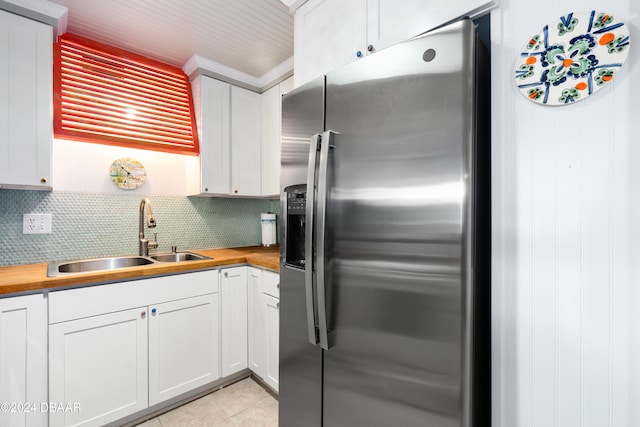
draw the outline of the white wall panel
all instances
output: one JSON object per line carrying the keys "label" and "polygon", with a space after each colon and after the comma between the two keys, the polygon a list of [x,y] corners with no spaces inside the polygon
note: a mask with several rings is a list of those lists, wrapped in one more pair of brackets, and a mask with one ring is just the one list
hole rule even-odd
{"label": "white wall panel", "polygon": [[[639,72],[637,34],[640,22],[640,3],[634,0],[614,0],[587,5],[578,0],[559,2],[548,0],[532,3],[504,0],[492,14],[493,178],[493,426],[552,426],[611,427],[640,425],[640,411],[631,403],[639,401],[640,373],[634,362],[640,358],[638,325],[640,320],[635,308],[639,298],[640,269],[639,230],[633,220],[640,217],[638,194],[640,175],[635,166],[640,160],[638,134],[640,126],[640,89],[633,82]],[[625,21],[632,35],[629,59],[612,83],[588,99],[572,105],[554,108],[534,104],[517,92],[513,75],[517,55],[525,42],[546,24],[567,13],[599,8]]]}
{"label": "white wall panel", "polygon": [[[107,145],[86,143],[68,140],[61,140],[55,139],[53,143],[53,179],[55,183],[55,191],[72,191],[104,193],[119,193],[152,195],[186,195],[189,182],[199,182],[200,167],[197,163],[197,157]],[[111,180],[109,173],[109,169],[114,160],[124,157],[131,157],[141,162],[145,167],[147,178],[142,186],[133,190],[123,190],[115,186]]]}

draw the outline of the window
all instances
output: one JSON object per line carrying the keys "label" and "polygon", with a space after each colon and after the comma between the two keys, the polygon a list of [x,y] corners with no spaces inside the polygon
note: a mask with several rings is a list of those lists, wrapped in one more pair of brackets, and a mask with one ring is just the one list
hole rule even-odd
{"label": "window", "polygon": [[199,151],[196,125],[193,113],[193,103],[190,85],[187,77],[181,69],[157,62],[129,52],[67,33],[60,37],[54,47],[54,133],[57,138],[183,154],[197,155]]}

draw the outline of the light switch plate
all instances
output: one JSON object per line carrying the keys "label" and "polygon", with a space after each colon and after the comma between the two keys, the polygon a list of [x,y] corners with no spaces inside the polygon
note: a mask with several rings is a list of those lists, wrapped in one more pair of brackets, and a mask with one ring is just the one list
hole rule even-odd
{"label": "light switch plate", "polygon": [[32,213],[30,214],[23,214],[23,234],[46,234],[51,233],[51,214],[47,213]]}

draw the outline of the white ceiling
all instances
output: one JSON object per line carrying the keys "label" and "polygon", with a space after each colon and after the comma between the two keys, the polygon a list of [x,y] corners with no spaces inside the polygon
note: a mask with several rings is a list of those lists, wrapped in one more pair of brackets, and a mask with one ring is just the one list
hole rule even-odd
{"label": "white ceiling", "polygon": [[258,79],[286,63],[290,63],[293,55],[293,18],[289,13],[289,8],[279,0],[49,0],[68,8],[67,31],[85,37],[182,68],[195,55],[210,63],[221,65],[223,69],[229,68]]}

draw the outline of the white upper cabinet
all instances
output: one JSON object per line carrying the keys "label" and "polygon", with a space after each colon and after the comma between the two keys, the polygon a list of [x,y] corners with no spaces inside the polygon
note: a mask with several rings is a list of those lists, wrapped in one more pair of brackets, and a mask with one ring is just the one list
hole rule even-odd
{"label": "white upper cabinet", "polygon": [[206,76],[197,76],[192,82],[192,89],[194,96],[194,106],[199,135],[200,155],[200,180],[188,188],[187,193],[192,194],[226,195],[256,197],[261,196],[261,102],[259,94],[234,86]]}
{"label": "white upper cabinet", "polygon": [[200,177],[191,177],[193,181],[187,190],[187,194],[193,194],[254,197],[279,197],[281,115],[281,96],[293,88],[293,77],[284,81],[262,94],[234,86],[200,74],[191,83],[194,96],[194,106],[198,128],[200,149]]}
{"label": "white upper cabinet", "polygon": [[367,1],[323,0],[313,0],[306,3],[296,11],[294,18],[294,53],[295,85],[298,86],[339,66],[357,59],[357,51],[366,52],[367,40]]}
{"label": "white upper cabinet", "polygon": [[262,109],[262,171],[261,182],[262,196],[269,197],[275,196],[279,197],[281,154],[280,155],[282,94],[283,96],[293,88],[293,76],[284,81],[265,92],[261,95]]}
{"label": "white upper cabinet", "polygon": [[27,188],[51,190],[52,117],[52,27],[41,23],[0,10],[0,188]]}
{"label": "white upper cabinet", "polygon": [[496,4],[498,0],[460,0],[453,2],[445,2],[438,0],[370,0],[354,1],[332,0],[310,0],[295,11],[295,43],[294,62],[296,87],[312,79],[343,65],[439,26],[457,18],[465,16],[473,17],[485,12]]}
{"label": "white upper cabinet", "polygon": [[261,190],[262,196],[274,196],[279,194],[280,157],[281,101],[280,86],[276,85],[261,95],[262,109],[262,127],[263,135],[262,147],[263,151],[262,158],[262,169]]}
{"label": "white upper cabinet", "polygon": [[205,76],[198,76],[191,82],[194,99],[194,107],[199,135],[200,157],[201,162],[200,173],[200,181],[191,192],[195,193],[216,194],[229,194],[230,188],[230,107],[231,85]]}
{"label": "white upper cabinet", "polygon": [[258,197],[262,195],[261,190],[261,105],[260,94],[234,86],[231,87],[231,195]]}

